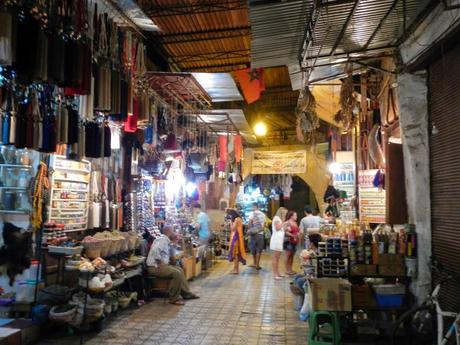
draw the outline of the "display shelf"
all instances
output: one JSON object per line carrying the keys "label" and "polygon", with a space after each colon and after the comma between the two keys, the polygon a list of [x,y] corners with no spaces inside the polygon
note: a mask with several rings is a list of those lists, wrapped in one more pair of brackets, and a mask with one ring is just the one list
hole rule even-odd
{"label": "display shelf", "polygon": [[12,190],[26,190],[29,188],[27,187],[12,187],[2,186],[1,188],[0,186],[0,191],[1,189]]}
{"label": "display shelf", "polygon": [[70,208],[56,208],[52,207],[54,208],[50,208],[50,210],[58,210],[69,211],[78,212],[82,212],[86,211],[86,209],[82,209]]}
{"label": "display shelf", "polygon": [[90,200],[86,199],[51,199],[54,201],[61,201],[76,202],[87,202]]}
{"label": "display shelf", "polygon": [[68,178],[58,177],[56,177],[52,178],[56,181],[60,181],[71,182],[80,183],[89,184],[89,182],[87,181],[85,181],[77,179]]}
{"label": "display shelf", "polygon": [[28,214],[31,212],[29,211],[13,210],[0,210],[0,213],[7,214]]}
{"label": "display shelf", "polygon": [[84,228],[73,229],[65,230],[66,233],[75,232],[86,231],[87,229],[86,227]]}
{"label": "display shelf", "polygon": [[[89,161],[83,160],[79,162],[67,160],[65,156],[52,155],[50,159],[50,169],[59,172],[59,174],[51,174],[50,186],[56,186],[55,181],[62,181],[67,182],[80,183],[84,185],[86,189],[76,188],[64,188],[61,183],[58,188],[51,187],[50,199],[48,206],[48,221],[54,220],[64,223],[64,232],[74,232],[86,230],[88,221],[89,185],[91,166]],[[85,199],[81,199],[61,198],[62,192],[77,193],[82,193],[74,196],[85,196]],[[67,223],[65,222],[77,218],[85,221],[74,223]],[[67,173],[78,173],[78,176],[67,177],[61,175]],[[79,203],[83,208],[65,207],[69,205]],[[58,216],[54,216],[52,211],[60,210],[64,213]],[[59,207],[52,207],[54,202],[60,202]]]}
{"label": "display shelf", "polygon": [[56,166],[56,167],[53,168],[56,170],[60,170],[72,172],[80,172],[85,173],[89,173],[91,172],[84,169],[72,168],[68,168]]}
{"label": "display shelf", "polygon": [[0,168],[4,168],[2,167],[9,168],[31,169],[32,167],[31,165],[27,165],[13,164],[0,164]]}
{"label": "display shelf", "polygon": [[83,192],[85,193],[89,191],[86,189],[80,189],[64,188],[53,188],[53,190],[58,191],[62,191],[79,192]]}

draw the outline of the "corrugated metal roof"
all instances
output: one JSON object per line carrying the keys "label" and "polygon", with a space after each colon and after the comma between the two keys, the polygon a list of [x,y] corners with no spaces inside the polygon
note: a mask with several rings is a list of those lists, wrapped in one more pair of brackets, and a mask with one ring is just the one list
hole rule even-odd
{"label": "corrugated metal roof", "polygon": [[[310,80],[336,77],[344,72],[344,66],[323,66],[325,63],[329,65],[338,59],[359,58],[367,58],[381,55],[386,52],[393,52],[393,47],[403,33],[427,6],[430,0],[287,0],[289,1],[268,2],[261,5],[251,6],[249,10],[252,30],[251,62],[254,67],[261,67],[285,65],[290,66],[290,70],[296,70],[295,65],[299,63],[299,56],[306,56],[306,66],[323,65],[310,75]],[[294,74],[297,84],[300,77]]]}
{"label": "corrugated metal roof", "polygon": [[210,96],[213,103],[217,102],[232,101],[239,101],[243,99],[232,77],[229,73],[191,73]]}
{"label": "corrugated metal roof", "polygon": [[199,114],[199,122],[206,123],[209,128],[216,134],[224,134],[228,132],[238,131],[246,142],[252,144],[257,144],[257,139],[247,121],[244,113],[242,109],[219,109],[217,110],[209,110]]}
{"label": "corrugated metal roof", "polygon": [[281,66],[297,60],[299,49],[302,41],[306,23],[313,8],[313,0],[293,0],[276,3],[272,3],[250,6],[249,13],[252,33],[251,50],[251,63],[253,67],[258,67]]}
{"label": "corrugated metal roof", "polygon": [[140,5],[158,26],[161,31],[155,36],[165,49],[174,64],[182,71],[223,72],[245,68],[249,66],[250,60],[250,32],[247,1],[243,0],[199,0],[139,0]]}

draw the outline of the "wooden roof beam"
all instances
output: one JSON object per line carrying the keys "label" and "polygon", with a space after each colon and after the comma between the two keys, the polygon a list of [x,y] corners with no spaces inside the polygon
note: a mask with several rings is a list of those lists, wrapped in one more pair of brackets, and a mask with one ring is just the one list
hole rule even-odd
{"label": "wooden roof beam", "polygon": [[151,1],[145,0],[141,2],[142,9],[143,7],[148,15],[152,17],[179,16],[186,15],[188,16],[198,14],[213,13],[218,12],[240,10],[244,10],[248,8],[246,0],[234,0],[222,1],[208,0],[187,4],[180,4],[168,6],[159,6],[151,3]]}

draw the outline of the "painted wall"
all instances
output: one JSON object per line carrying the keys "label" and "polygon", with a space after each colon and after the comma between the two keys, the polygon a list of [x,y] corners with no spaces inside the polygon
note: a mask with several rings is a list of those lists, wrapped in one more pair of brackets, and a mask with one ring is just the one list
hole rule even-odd
{"label": "painted wall", "polygon": [[327,174],[328,174],[326,159],[303,145],[283,145],[279,146],[273,146],[250,149],[245,149],[242,165],[243,180],[251,174],[252,160],[252,151],[288,151],[303,150],[307,149],[307,171],[302,174],[296,174],[306,182],[314,194],[321,214],[324,212],[325,206],[323,202],[323,197],[329,181]]}
{"label": "painted wall", "polygon": [[431,214],[429,145],[428,124],[428,106],[426,77],[422,74],[417,75],[405,73],[398,76],[398,88],[400,111],[400,122],[402,137],[404,160],[405,177],[409,222],[416,225],[418,252],[418,277],[413,281],[412,289],[419,301],[423,300],[430,291],[431,285],[431,275],[429,263],[431,252]]}

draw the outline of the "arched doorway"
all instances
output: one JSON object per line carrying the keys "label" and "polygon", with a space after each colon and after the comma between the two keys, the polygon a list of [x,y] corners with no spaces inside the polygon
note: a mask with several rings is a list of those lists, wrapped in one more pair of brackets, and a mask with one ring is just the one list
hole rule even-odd
{"label": "arched doorway", "polygon": [[[292,175],[292,181],[291,190],[289,195],[284,194],[280,191],[269,200],[267,207],[267,214],[271,219],[279,207],[283,206],[289,209],[297,212],[299,217],[302,217],[304,213],[303,210],[305,206],[309,206],[321,213],[322,210],[319,205],[321,201],[321,196],[315,194],[313,188],[306,182],[302,176],[296,175]],[[243,182],[243,184],[246,188],[251,181],[252,181],[256,184],[261,175],[248,175]],[[263,175],[266,177],[276,176],[278,175]],[[279,186],[270,186],[274,188]],[[256,186],[252,186],[252,189]]]}

